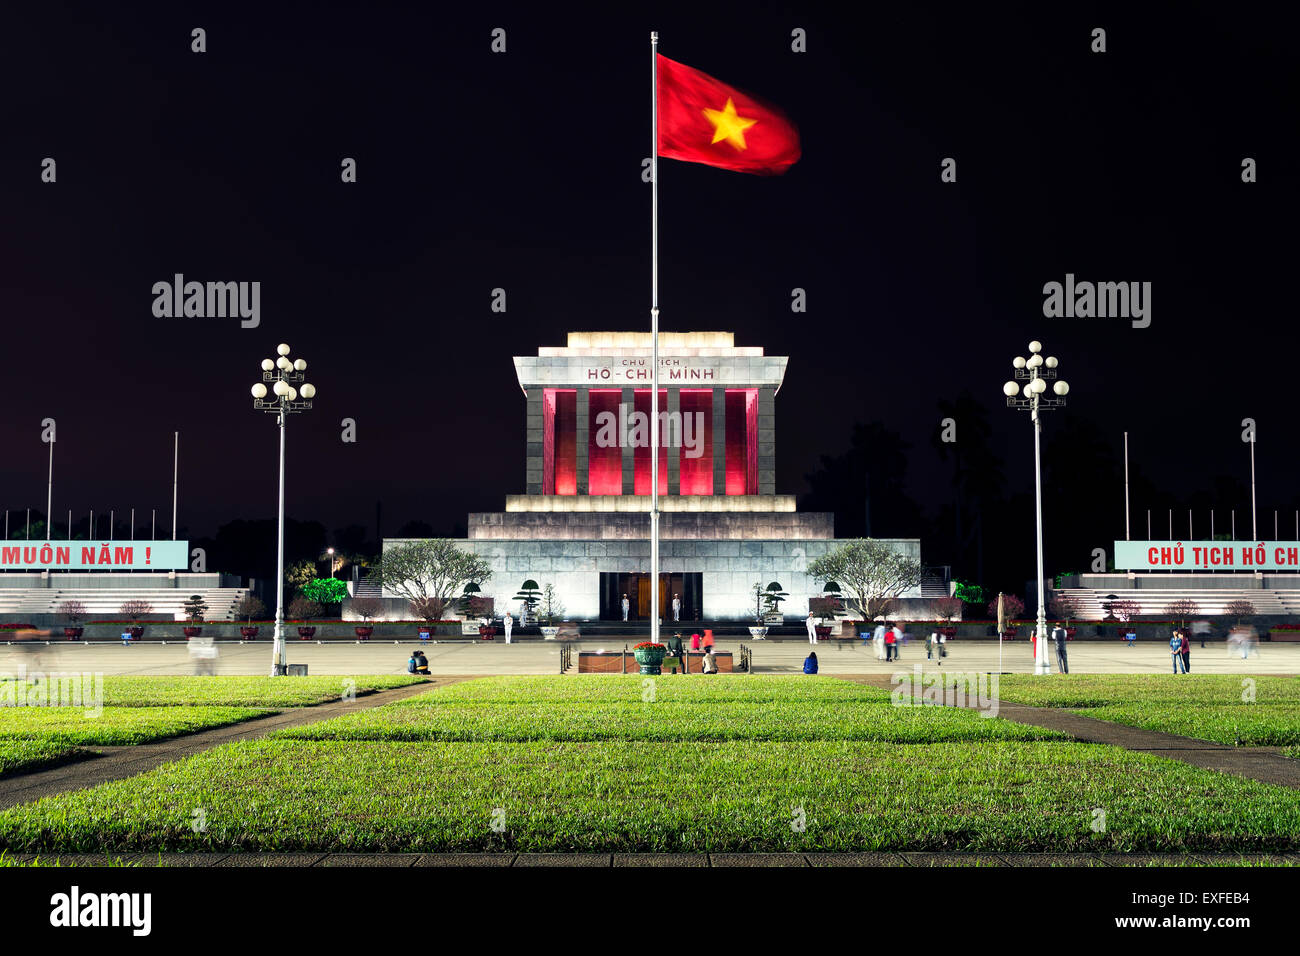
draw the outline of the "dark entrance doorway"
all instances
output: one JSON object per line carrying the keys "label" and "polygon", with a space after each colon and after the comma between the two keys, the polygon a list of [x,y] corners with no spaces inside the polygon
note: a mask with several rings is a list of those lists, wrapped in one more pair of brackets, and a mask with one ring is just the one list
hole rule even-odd
{"label": "dark entrance doorway", "polygon": [[[600,576],[600,620],[622,621],[621,601],[625,594],[629,601],[629,621],[650,621],[650,574],[602,572]],[[660,573],[660,615],[666,626],[673,622],[672,603],[674,595],[680,595],[682,620],[698,620],[702,603],[702,573],[698,572]]]}

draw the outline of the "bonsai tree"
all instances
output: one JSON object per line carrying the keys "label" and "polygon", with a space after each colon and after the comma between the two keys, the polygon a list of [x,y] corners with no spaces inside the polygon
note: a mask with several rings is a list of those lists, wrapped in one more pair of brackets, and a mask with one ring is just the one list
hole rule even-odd
{"label": "bonsai tree", "polygon": [[469,582],[481,582],[491,577],[492,570],[488,562],[481,556],[460,548],[451,539],[431,539],[396,545],[384,552],[375,573],[381,586],[406,598],[415,613],[429,621],[441,620],[453,597]]}
{"label": "bonsai tree", "polygon": [[543,590],[540,602],[540,616],[547,626],[551,626],[555,618],[564,616],[564,606],[558,597],[553,583],[548,583]]}
{"label": "bonsai tree", "polygon": [[236,604],[235,609],[236,616],[245,619],[250,626],[253,618],[264,619],[267,613],[266,606],[259,598],[252,594],[248,594]]}
{"label": "bonsai tree", "polygon": [[766,592],[762,582],[755,582],[752,586],[751,590],[754,600],[754,620],[759,625],[764,624],[764,616]]}
{"label": "bonsai tree", "polygon": [[124,602],[119,608],[119,613],[134,624],[139,625],[139,618],[153,613],[153,607],[149,602],[139,599],[134,599]]}
{"label": "bonsai tree", "polygon": [[333,578],[313,578],[302,589],[303,596],[315,603],[322,605],[340,604],[347,596],[347,585],[345,581]]}
{"label": "bonsai tree", "polygon": [[536,580],[528,579],[523,582],[519,592],[513,597],[523,605],[523,617],[520,623],[523,624],[536,616],[536,610],[540,602],[542,592]]}
{"label": "bonsai tree", "polygon": [[77,626],[86,616],[86,609],[83,603],[75,600],[69,600],[60,603],[56,608],[56,612],[65,623],[70,626]]}
{"label": "bonsai tree", "polygon": [[208,608],[201,595],[191,595],[184,603],[184,608],[186,619],[193,623],[197,623],[203,620]]}
{"label": "bonsai tree", "polygon": [[475,617],[482,616],[481,614],[476,614],[473,603],[478,596],[481,590],[477,583],[470,581],[465,584],[461,595],[455,603],[456,610],[464,616],[467,621]]}
{"label": "bonsai tree", "polygon": [[901,553],[885,543],[872,539],[854,539],[846,542],[808,565],[808,574],[819,579],[837,581],[844,590],[846,605],[865,621],[873,620],[884,613],[889,604],[921,581],[921,566],[919,561]]}
{"label": "bonsai tree", "polygon": [[[1007,621],[1013,621],[1023,616],[1025,606],[1023,600],[1012,594],[1003,594],[1002,598],[1005,617]],[[998,616],[998,601],[995,597],[988,605],[990,619],[996,620]]]}
{"label": "bonsai tree", "polygon": [[765,616],[769,614],[776,615],[780,614],[780,604],[788,597],[788,593],[784,591],[779,582],[773,581],[767,585],[764,595],[764,608]]}
{"label": "bonsai tree", "polygon": [[1185,627],[1188,619],[1195,617],[1200,613],[1199,605],[1195,600],[1188,598],[1182,598],[1167,605],[1166,611],[1173,617],[1178,619],[1181,627]]}
{"label": "bonsai tree", "polygon": [[374,618],[383,612],[383,602],[375,597],[360,597],[352,600],[351,605],[352,611],[363,619],[367,624]]}
{"label": "bonsai tree", "polygon": [[321,615],[322,609],[320,605],[301,595],[290,603],[287,613],[290,620],[307,621],[317,618]]}

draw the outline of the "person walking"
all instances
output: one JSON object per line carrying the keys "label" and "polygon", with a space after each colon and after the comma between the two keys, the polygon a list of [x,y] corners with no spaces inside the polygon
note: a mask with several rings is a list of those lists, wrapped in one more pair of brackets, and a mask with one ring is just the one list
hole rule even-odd
{"label": "person walking", "polygon": [[674,622],[679,622],[680,620],[681,603],[679,594],[674,594],[672,605],[673,618]]}
{"label": "person walking", "polygon": [[711,629],[706,629],[704,635],[702,643],[703,650],[707,653],[711,653],[714,645],[714,637]]}
{"label": "person walking", "polygon": [[1067,651],[1067,645],[1068,635],[1062,623],[1058,621],[1052,631],[1051,635],[1055,645],[1058,669],[1061,674],[1069,674]]}
{"label": "person walking", "polygon": [[937,630],[932,632],[927,642],[927,660],[931,660],[938,648],[938,633]]}
{"label": "person walking", "polygon": [[875,628],[873,642],[875,646],[876,654],[878,660],[886,660],[885,641],[886,626],[883,622]]}
{"label": "person walking", "polygon": [[1209,622],[1205,620],[1201,620],[1193,623],[1192,628],[1192,634],[1199,638],[1201,649],[1205,648],[1207,639],[1211,629]]}
{"label": "person walking", "polygon": [[1184,631],[1179,631],[1180,641],[1180,654],[1183,661],[1183,673],[1190,673],[1190,640],[1188,634]]}
{"label": "person walking", "polygon": [[884,636],[886,661],[892,661],[896,659],[897,645],[897,631],[896,626],[887,629]]}
{"label": "person walking", "polygon": [[814,614],[810,611],[805,623],[809,642],[812,646],[817,644],[816,621]]}
{"label": "person walking", "polygon": [[685,673],[684,658],[684,647],[681,634],[678,631],[668,642],[668,657],[677,659],[677,673]]}
{"label": "person walking", "polygon": [[627,594],[624,593],[621,600],[622,621],[627,622],[629,618],[630,606],[630,602]]}
{"label": "person walking", "polygon": [[1174,631],[1169,642],[1171,652],[1173,673],[1178,674],[1182,660],[1181,657],[1181,640],[1179,632]]}
{"label": "person walking", "polygon": [[507,611],[503,618],[503,623],[505,638],[505,643],[508,645],[512,643],[512,629],[514,621],[513,616]]}
{"label": "person walking", "polygon": [[815,651],[812,651],[805,660],[803,666],[803,673],[814,675],[818,673],[818,661]]}

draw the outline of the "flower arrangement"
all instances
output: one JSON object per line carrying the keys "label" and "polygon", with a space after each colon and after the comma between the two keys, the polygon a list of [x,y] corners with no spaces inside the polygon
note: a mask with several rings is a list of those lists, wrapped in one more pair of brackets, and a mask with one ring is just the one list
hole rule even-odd
{"label": "flower arrangement", "polygon": [[667,649],[667,645],[661,643],[657,643],[649,641],[645,641],[634,645],[633,650]]}

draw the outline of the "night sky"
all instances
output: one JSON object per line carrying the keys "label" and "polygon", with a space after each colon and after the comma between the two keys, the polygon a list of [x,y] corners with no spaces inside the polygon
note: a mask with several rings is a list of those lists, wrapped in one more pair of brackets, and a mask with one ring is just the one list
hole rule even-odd
{"label": "night sky", "polygon": [[[444,534],[524,489],[524,403],[510,361],[577,330],[648,329],[650,193],[639,168],[650,147],[649,30],[660,31],[660,52],[778,104],[801,128],[804,158],[782,177],[756,177],[666,160],[661,163],[661,328],[722,331],[791,359],[777,404],[777,492],[804,494],[821,458],[847,452],[855,423],[877,422],[911,447],[889,465],[931,525],[953,498],[951,467],[934,448],[942,401],[968,391],[989,413],[984,450],[1000,463],[1009,501],[1032,489],[1032,433],[1027,414],[1003,408],[1001,387],[1030,338],[1042,339],[1071,385],[1069,412],[1049,412],[1046,428],[1095,434],[1117,458],[1125,429],[1143,488],[1133,510],[1179,508],[1221,486],[1220,505],[1248,509],[1249,459],[1240,420],[1255,417],[1260,514],[1297,508],[1294,411],[1295,81],[1293,38],[1265,4],[1168,4],[1135,14],[1127,4],[858,11],[802,5],[419,6],[173,4],[127,10],[57,4],[20,4],[6,13],[0,38],[3,147],[0,151],[0,291],[7,389],[0,429],[0,507],[45,509],[47,451],[39,422],[56,418],[54,514],[158,509],[160,526],[170,526],[172,431],[181,431],[180,526],[196,539],[235,518],[271,518],[276,498],[276,429],[247,393],[278,341],[291,343],[320,391],[313,410],[290,420],[288,513],[298,519],[373,527],[379,499],[386,534],[416,519]],[[1082,565],[1090,534],[1100,546],[1123,534],[1123,492],[1082,443],[1067,466],[1075,487],[1048,503],[1049,565]],[[151,286],[178,273],[199,281],[261,281],[261,327],[243,330],[237,319],[154,318]],[[1150,328],[1115,319],[1044,319],[1042,286],[1072,273],[1080,280],[1152,282]],[[997,574],[1032,574],[1032,512],[1010,528],[1026,561]],[[793,287],[807,289],[808,313],[790,313]],[[357,159],[358,183],[340,182],[342,158]],[[1258,160],[1258,183],[1241,182],[1242,158]],[[492,288],[507,289],[508,312],[490,312]],[[1092,28],[1106,28],[1107,53],[1090,53]],[[957,159],[957,183],[940,182],[942,158]],[[190,52],[192,28],[207,30],[207,53]],[[340,441],[342,418],[356,419],[358,443]],[[492,28],[506,29],[507,53],[490,52]],[[922,547],[929,560],[948,558],[942,537]],[[807,53],[790,52],[792,29],[807,30]],[[44,157],[57,160],[57,183],[40,182]],[[1088,531],[1051,536],[1068,518]]]}

